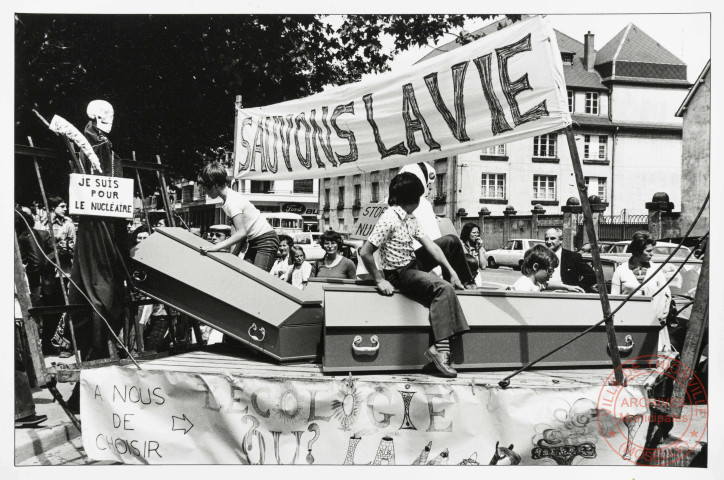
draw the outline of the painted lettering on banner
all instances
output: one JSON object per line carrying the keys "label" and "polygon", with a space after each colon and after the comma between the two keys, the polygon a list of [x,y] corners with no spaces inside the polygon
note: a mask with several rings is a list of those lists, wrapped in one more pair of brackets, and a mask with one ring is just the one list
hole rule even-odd
{"label": "painted lettering on banner", "polygon": [[241,108],[237,110],[234,177],[269,180],[334,176],[371,171],[439,158],[543,134],[563,128],[571,123],[560,55],[553,31],[541,17],[535,17],[398,72],[389,72],[361,82],[334,88],[310,97],[258,108]]}

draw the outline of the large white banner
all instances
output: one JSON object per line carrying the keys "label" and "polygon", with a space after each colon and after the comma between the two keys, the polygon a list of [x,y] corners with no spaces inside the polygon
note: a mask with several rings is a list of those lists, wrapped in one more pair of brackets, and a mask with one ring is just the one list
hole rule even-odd
{"label": "large white banner", "polygon": [[274,180],[335,176],[371,171],[436,159],[543,134],[563,128],[571,124],[561,60],[554,32],[542,17],[514,24],[476,41],[398,72],[389,72],[359,83],[341,86],[306,98],[258,108],[238,109],[235,127],[235,178]]}
{"label": "large white banner", "polygon": [[615,387],[587,385],[565,387],[520,385],[505,390],[486,384],[389,380],[370,380],[363,377],[263,378],[246,375],[212,374],[143,370],[115,366],[81,371],[82,444],[90,459],[116,461],[131,464],[435,465],[439,464],[602,465],[632,465],[641,454],[648,426],[648,397],[644,386]]}

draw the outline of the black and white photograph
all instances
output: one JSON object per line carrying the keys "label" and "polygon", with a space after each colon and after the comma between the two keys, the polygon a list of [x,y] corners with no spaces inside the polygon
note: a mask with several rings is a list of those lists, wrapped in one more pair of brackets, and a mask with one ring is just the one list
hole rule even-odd
{"label": "black and white photograph", "polygon": [[[12,201],[14,208],[13,269],[13,351],[14,434],[5,451],[11,476],[43,475],[60,470],[36,467],[111,467],[112,475],[125,475],[122,466],[248,466],[252,475],[270,475],[252,466],[274,466],[287,475],[439,475],[447,470],[418,470],[427,466],[456,467],[454,475],[644,478],[715,478],[721,461],[707,454],[721,439],[711,407],[721,393],[721,361],[708,343],[722,337],[721,324],[709,331],[709,306],[720,318],[722,299],[710,295],[711,227],[721,202],[712,155],[720,150],[711,75],[721,12],[713,1],[619,3],[556,6],[553,2],[384,4],[183,2],[163,7],[133,1],[122,5],[34,1],[11,4],[6,103],[13,123]],[[82,468],[72,475],[98,475]]]}

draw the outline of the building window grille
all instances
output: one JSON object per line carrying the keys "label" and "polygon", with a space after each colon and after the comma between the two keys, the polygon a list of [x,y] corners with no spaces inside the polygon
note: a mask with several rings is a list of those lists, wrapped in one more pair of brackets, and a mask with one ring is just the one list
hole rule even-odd
{"label": "building window grille", "polygon": [[568,109],[570,113],[574,113],[575,103],[575,98],[574,93],[571,89],[567,91],[568,103]]}
{"label": "building window grille", "polygon": [[507,156],[507,151],[506,144],[494,145],[496,146],[487,147],[482,149],[482,154],[490,156]]}
{"label": "building window grille", "polygon": [[506,175],[498,173],[483,173],[481,179],[481,198],[488,199],[505,199]]}
{"label": "building window grille", "polygon": [[599,94],[595,92],[586,92],[586,102],[585,113],[589,114],[598,115],[599,113]]}
{"label": "building window grille", "polygon": [[308,194],[313,193],[313,179],[303,180],[293,180],[293,193]]}
{"label": "building window grille", "polygon": [[444,173],[439,173],[436,177],[436,187],[435,196],[438,198],[442,198],[446,196],[445,186],[446,174]]}
{"label": "building window grille", "polygon": [[557,137],[556,134],[545,134],[547,135],[538,136],[534,137],[534,157],[551,157],[555,158],[557,154],[556,151],[556,141]]}
{"label": "building window grille", "polygon": [[379,194],[379,182],[374,181],[376,182],[372,182],[371,187],[371,202],[373,203],[377,203],[380,201]]}
{"label": "building window grille", "polygon": [[533,184],[533,200],[556,200],[556,176],[542,175],[534,175]]}

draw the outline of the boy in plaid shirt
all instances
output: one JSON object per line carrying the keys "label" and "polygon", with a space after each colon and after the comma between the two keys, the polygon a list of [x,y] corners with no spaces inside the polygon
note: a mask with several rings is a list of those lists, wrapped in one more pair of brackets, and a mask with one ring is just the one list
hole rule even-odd
{"label": "boy in plaid shirt", "polygon": [[[424,234],[412,212],[416,209],[424,192],[424,186],[414,174],[406,172],[395,176],[390,183],[388,203],[390,207],[382,215],[360,251],[360,256],[366,268],[373,275],[379,293],[392,296],[395,288],[426,306],[430,309],[430,321],[435,342],[423,355],[446,377],[455,377],[458,373],[451,367],[450,337],[470,330],[454,289],[464,289],[459,278],[438,246]],[[414,254],[413,239],[417,240],[450,276],[450,283],[432,273],[422,271]],[[382,265],[382,272],[377,268],[373,255],[378,248]]]}

